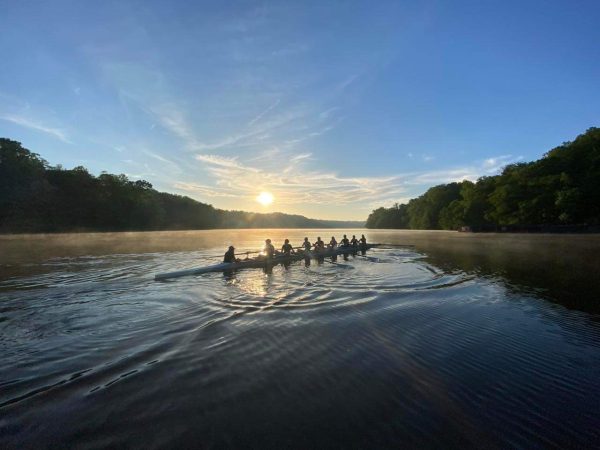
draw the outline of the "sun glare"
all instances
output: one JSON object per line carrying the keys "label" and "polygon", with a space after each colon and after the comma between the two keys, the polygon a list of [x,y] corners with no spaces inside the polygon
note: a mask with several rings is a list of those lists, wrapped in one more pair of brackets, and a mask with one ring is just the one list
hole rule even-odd
{"label": "sun glare", "polygon": [[256,197],[256,201],[263,205],[263,206],[267,206],[271,204],[273,202],[274,198],[272,194],[268,192],[262,192]]}

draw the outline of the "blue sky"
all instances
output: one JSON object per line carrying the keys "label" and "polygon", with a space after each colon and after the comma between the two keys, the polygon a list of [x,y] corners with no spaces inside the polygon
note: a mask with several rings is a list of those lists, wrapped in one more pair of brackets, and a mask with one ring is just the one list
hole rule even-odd
{"label": "blue sky", "polygon": [[[59,1],[48,2],[2,2],[0,50],[0,136],[17,140],[52,163],[70,168],[81,164],[97,174],[104,170],[150,181],[157,189],[186,195],[222,208],[297,213],[317,218],[364,219],[376,206],[404,202],[436,184],[497,173],[505,163],[538,159],[549,149],[600,123],[600,1],[537,1],[251,2]],[[260,191],[273,192],[275,203],[265,208],[254,200]]]}

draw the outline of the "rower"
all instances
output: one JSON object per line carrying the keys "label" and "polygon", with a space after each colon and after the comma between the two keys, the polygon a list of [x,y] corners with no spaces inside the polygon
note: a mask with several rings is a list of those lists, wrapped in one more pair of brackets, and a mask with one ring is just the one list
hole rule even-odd
{"label": "rower", "polygon": [[367,240],[364,234],[362,234],[360,240],[361,246],[366,246],[367,244]]}
{"label": "rower", "polygon": [[289,239],[285,239],[285,241],[281,249],[282,253],[286,256],[288,256],[292,254],[293,248],[291,244],[289,243]]}
{"label": "rower", "polygon": [[314,248],[319,251],[324,249],[325,247],[325,245],[324,240],[323,242],[319,236],[314,244]]}
{"label": "rower", "polygon": [[235,257],[235,249],[233,246],[229,246],[228,251],[225,253],[223,261],[225,263],[233,263],[240,262],[240,260]]}
{"label": "rower", "polygon": [[273,257],[275,253],[275,249],[273,245],[272,244],[270,239],[266,239],[265,242],[264,253],[267,258],[271,258]]}
{"label": "rower", "polygon": [[358,240],[357,240],[355,235],[353,235],[351,241],[350,239],[350,244],[355,247],[358,246]]}
{"label": "rower", "polygon": [[312,246],[312,245],[308,239],[308,237],[306,237],[305,236],[304,241],[302,244],[302,248],[303,248],[305,252],[309,252]]}
{"label": "rower", "polygon": [[345,247],[349,246],[350,242],[345,234],[344,233],[343,237],[340,242],[341,246]]}
{"label": "rower", "polygon": [[332,236],[330,241],[329,246],[331,249],[335,249],[336,248],[338,243],[337,242],[334,236]]}

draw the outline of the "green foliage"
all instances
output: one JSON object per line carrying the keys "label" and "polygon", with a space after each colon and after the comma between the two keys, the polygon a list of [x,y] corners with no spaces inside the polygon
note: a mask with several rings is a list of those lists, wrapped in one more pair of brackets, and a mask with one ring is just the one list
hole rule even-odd
{"label": "green foliage", "polygon": [[360,226],[360,223],[312,220],[302,216],[281,214],[256,214],[240,211],[224,211],[186,197],[156,191],[149,182],[142,180],[130,181],[127,176],[104,173],[96,177],[80,166],[67,171],[60,166],[52,167],[36,154],[22,147],[20,143],[7,139],[0,139],[0,232],[39,232],[93,230],[144,230],[275,227],[331,227]]}
{"label": "green foliage", "polygon": [[455,200],[459,199],[460,188],[460,184],[456,183],[451,183],[444,185],[439,185],[431,188],[423,195],[408,202],[408,207],[409,223],[411,228],[416,229],[440,229],[439,221],[442,210]]}
{"label": "green foliage", "polygon": [[572,142],[568,142],[550,151],[541,159],[535,162],[507,165],[499,176],[482,177],[475,183],[468,181],[432,187],[425,194],[409,201],[408,205],[396,205],[391,208],[379,208],[373,211],[366,222],[369,228],[406,228],[393,220],[399,208],[405,206],[407,212],[409,229],[456,229],[466,226],[476,229],[490,229],[507,226],[556,225],[600,225],[600,128],[590,128],[586,133],[579,136]]}
{"label": "green foliage", "polygon": [[371,228],[404,229],[409,228],[409,218],[407,205],[397,203],[391,208],[387,209],[382,207],[373,211],[373,213],[369,216],[366,227]]}

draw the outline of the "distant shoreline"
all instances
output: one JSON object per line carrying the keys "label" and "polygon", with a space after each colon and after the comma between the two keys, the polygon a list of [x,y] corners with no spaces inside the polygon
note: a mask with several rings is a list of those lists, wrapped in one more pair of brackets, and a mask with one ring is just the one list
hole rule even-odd
{"label": "distant shoreline", "polygon": [[459,236],[463,237],[474,236],[487,236],[498,235],[507,237],[511,235],[522,236],[528,235],[533,236],[568,236],[599,235],[600,231],[598,227],[587,227],[590,229],[548,230],[546,226],[543,230],[476,230],[472,231],[446,230],[406,229],[382,228],[367,228],[363,225],[340,227],[317,227],[313,226],[303,227],[273,227],[229,228],[191,229],[138,230],[70,230],[39,232],[0,232],[0,239],[14,237],[35,237],[69,235],[78,235],[95,234],[99,235],[118,234],[167,233],[186,233],[232,231],[283,230],[354,230],[367,233],[397,232],[420,235],[430,234],[434,235],[439,234]]}
{"label": "distant shoreline", "polygon": [[[80,229],[76,230],[31,231],[16,232],[8,231],[0,231],[0,237],[13,236],[37,236],[50,235],[73,234],[100,234],[123,233],[158,233],[181,232],[224,231],[264,230],[356,230],[368,230],[363,222],[361,222],[355,226],[317,226],[295,227],[256,227],[222,228],[190,229],[166,229],[150,230],[146,229],[134,230],[84,230]],[[406,230],[409,231],[438,231],[436,230]]]}

